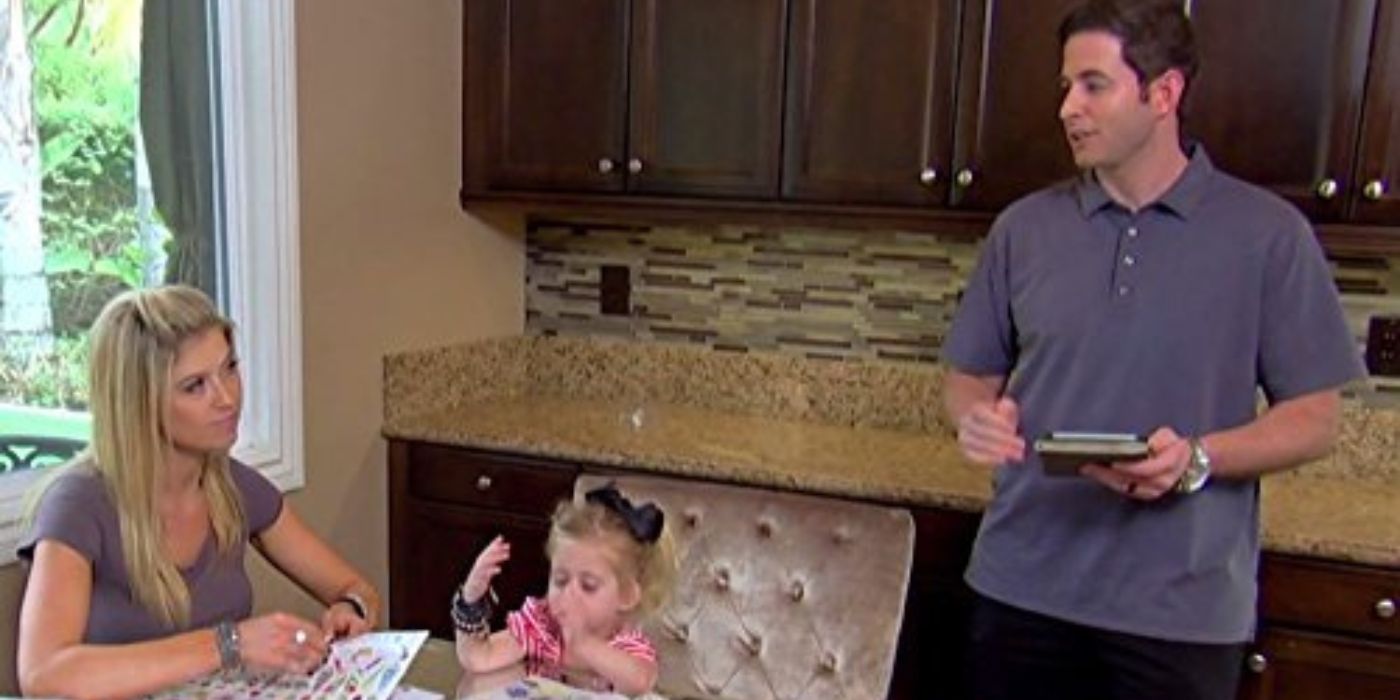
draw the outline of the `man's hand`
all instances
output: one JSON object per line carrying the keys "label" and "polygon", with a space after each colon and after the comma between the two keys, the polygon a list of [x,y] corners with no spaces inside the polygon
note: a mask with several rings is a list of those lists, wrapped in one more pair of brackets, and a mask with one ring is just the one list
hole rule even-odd
{"label": "man's hand", "polygon": [[1081,469],[1082,474],[1127,497],[1145,501],[1155,500],[1173,491],[1176,484],[1188,467],[1190,456],[1190,444],[1188,439],[1178,435],[1169,427],[1160,427],[1147,439],[1152,454],[1143,460],[1128,462],[1116,462],[1110,465],[1088,464]]}
{"label": "man's hand", "polygon": [[958,443],[964,455],[973,462],[989,466],[996,466],[1006,462],[1019,462],[1025,459],[1025,441],[1018,433],[1019,409],[1013,400],[1004,396],[994,401],[985,401],[975,404],[962,416],[958,426]]}

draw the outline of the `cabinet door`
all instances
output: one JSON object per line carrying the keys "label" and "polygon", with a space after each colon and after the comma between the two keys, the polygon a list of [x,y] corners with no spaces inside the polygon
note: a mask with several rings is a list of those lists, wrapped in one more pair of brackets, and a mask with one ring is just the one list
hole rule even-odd
{"label": "cabinet door", "polygon": [[1358,164],[1356,172],[1353,219],[1364,222],[1394,225],[1400,224],[1400,3],[1393,0],[1380,0],[1374,37],[1372,41]]}
{"label": "cabinet door", "polygon": [[929,508],[912,508],[916,528],[915,549],[899,644],[889,696],[889,700],[921,700],[928,698],[959,700],[970,698],[966,671],[970,613],[974,595],[962,580],[980,521],[979,514]]}
{"label": "cabinet door", "polygon": [[[503,628],[505,613],[519,608],[525,595],[542,596],[547,592],[549,565],[544,549],[549,529],[549,521],[420,502],[412,507],[406,518],[406,534],[396,536],[395,546],[403,548],[404,570],[395,569],[392,582],[391,623],[395,629],[428,629],[436,638],[453,639],[453,627],[448,609],[455,589],[465,579],[477,554],[498,534],[511,544],[511,558],[492,584],[500,597],[493,621],[493,629]],[[401,585],[407,594],[398,594]]]}
{"label": "cabinet door", "polygon": [[1311,700],[1338,698],[1349,700],[1392,700],[1400,696],[1400,646],[1273,627],[1263,632],[1256,647],[1250,651],[1239,697],[1248,700]]}
{"label": "cabinet door", "polygon": [[636,192],[769,198],[777,195],[782,83],[782,47],[786,29],[786,0],[636,0],[633,5],[628,158],[627,165],[629,189]]}
{"label": "cabinet door", "polygon": [[[1194,0],[1193,22],[1202,58],[1201,72],[1188,94],[1186,132],[1202,141],[1218,168],[1276,192],[1318,221],[1339,219],[1351,194],[1360,186],[1351,176],[1376,0]],[[1240,27],[1267,27],[1267,40],[1241,40]],[[1388,95],[1377,102],[1392,102]]]}
{"label": "cabinet door", "polygon": [[789,46],[788,86],[784,157],[783,195],[791,199],[840,203],[939,205],[945,200],[950,143],[956,31],[957,0],[882,0],[875,11],[867,0],[794,0]]}
{"label": "cabinet door", "polygon": [[1061,55],[1056,32],[1062,17],[1081,0],[968,0],[964,22],[952,202],[956,206],[993,212],[1024,195],[1076,173],[1058,116],[1061,93],[1059,86]]}
{"label": "cabinet door", "polygon": [[467,193],[500,189],[609,191],[622,189],[625,127],[628,0],[467,0],[466,11],[464,114],[464,168]]}

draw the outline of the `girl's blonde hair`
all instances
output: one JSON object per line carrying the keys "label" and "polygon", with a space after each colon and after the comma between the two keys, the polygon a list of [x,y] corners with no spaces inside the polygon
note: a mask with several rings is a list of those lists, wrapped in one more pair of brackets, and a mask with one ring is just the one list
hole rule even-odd
{"label": "girl's blonde hair", "polygon": [[635,616],[639,618],[657,611],[669,598],[677,577],[676,547],[671,527],[665,525],[654,542],[644,542],[636,537],[620,514],[598,503],[582,501],[560,501],[553,514],[545,553],[552,559],[561,541],[599,540],[609,542],[614,548],[617,569],[615,573],[621,581],[636,580],[640,589],[640,597]]}
{"label": "girl's blonde hair", "polygon": [[[177,565],[166,555],[165,536],[157,508],[158,482],[166,452],[172,446],[166,429],[173,368],[181,342],[212,329],[220,330],[232,349],[234,327],[201,290],[179,285],[128,291],[109,301],[95,322],[89,335],[89,407],[92,418],[92,443],[70,463],[73,467],[93,469],[102,479],[116,507],[126,568],[134,598],[165,624],[182,628],[189,623],[190,594]],[[220,556],[233,556],[245,530],[241,501],[229,471],[227,453],[206,454],[199,483],[208,504],[213,536]]]}

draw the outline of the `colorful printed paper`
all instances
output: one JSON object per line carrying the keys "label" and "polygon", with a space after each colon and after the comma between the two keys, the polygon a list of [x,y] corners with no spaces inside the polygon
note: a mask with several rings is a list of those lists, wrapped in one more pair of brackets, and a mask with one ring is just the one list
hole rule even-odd
{"label": "colorful printed paper", "polygon": [[390,697],[429,634],[425,631],[368,633],[355,638],[334,643],[326,662],[311,676],[282,675],[262,676],[245,673],[219,673],[195,680],[174,689],[152,696],[151,700],[230,700],[252,698],[264,700],[385,700]]}

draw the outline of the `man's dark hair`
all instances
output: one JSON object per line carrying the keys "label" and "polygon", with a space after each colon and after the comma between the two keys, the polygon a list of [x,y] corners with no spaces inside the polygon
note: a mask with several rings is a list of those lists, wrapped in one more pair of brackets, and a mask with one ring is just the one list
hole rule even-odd
{"label": "man's dark hair", "polygon": [[1123,59],[1135,73],[1144,92],[1148,83],[1172,68],[1179,69],[1185,81],[1182,102],[1194,79],[1200,63],[1193,32],[1181,0],[1089,0],[1066,15],[1057,31],[1061,50],[1071,37],[1082,32],[1097,31],[1108,33],[1121,40]]}

